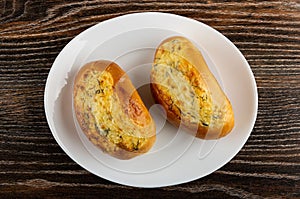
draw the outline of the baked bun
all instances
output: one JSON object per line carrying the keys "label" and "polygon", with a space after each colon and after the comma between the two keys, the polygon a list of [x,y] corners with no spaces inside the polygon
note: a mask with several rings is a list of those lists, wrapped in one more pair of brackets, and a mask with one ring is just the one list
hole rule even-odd
{"label": "baked bun", "polygon": [[119,159],[129,159],[141,154],[145,153],[151,148],[154,143],[156,138],[155,133],[155,125],[152,118],[128,76],[125,73],[117,64],[109,61],[102,60],[89,63],[82,67],[75,78],[73,94],[73,103],[76,117],[79,125],[84,133],[92,143],[110,155]]}
{"label": "baked bun", "polygon": [[231,131],[234,126],[234,113],[230,102],[224,93],[213,75],[209,69],[201,53],[187,38],[176,36],[164,40],[158,47],[155,54],[154,62],[151,73],[151,90],[155,101],[163,106],[167,113],[168,120],[174,125],[183,127],[194,134],[196,137],[204,139],[216,139],[225,136]]}

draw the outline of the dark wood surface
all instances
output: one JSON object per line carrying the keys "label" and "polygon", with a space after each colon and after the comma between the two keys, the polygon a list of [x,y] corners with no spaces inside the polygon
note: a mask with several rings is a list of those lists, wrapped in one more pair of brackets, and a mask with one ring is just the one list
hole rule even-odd
{"label": "dark wood surface", "polygon": [[[174,1],[170,2],[154,0],[112,1],[85,1],[53,0],[49,1],[13,0],[0,0],[0,197],[52,197],[147,198],[159,197],[168,198],[272,198],[300,198],[300,89],[300,4],[298,0],[244,1]],[[43,104],[46,79],[54,59],[66,44],[80,32],[102,21],[125,14],[146,11],[157,11],[173,13],[199,20],[213,27],[230,39],[241,51],[248,61],[256,78],[259,95],[259,105],[257,121],[249,139],[238,155],[222,168],[208,176],[191,182],[175,186],[151,189],[134,188],[117,184],[97,177],[81,168],[64,153],[53,138],[45,117]]]}

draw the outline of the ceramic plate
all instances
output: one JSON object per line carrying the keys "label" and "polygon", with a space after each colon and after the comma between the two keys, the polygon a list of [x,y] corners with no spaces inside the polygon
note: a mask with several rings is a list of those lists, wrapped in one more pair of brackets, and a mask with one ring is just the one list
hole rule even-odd
{"label": "ceramic plate", "polygon": [[[191,181],[205,176],[217,170],[231,160],[239,151],[248,139],[255,122],[258,104],[256,83],[250,67],[241,52],[224,36],[212,28],[200,22],[173,14],[151,12],[149,13],[139,13],[126,15],[102,22],[88,29],[77,36],[67,44],[57,57],[50,71],[46,84],[44,100],[47,120],[54,137],[63,150],[78,164],[95,175],[114,182],[126,185],[140,187],[159,187],[173,185]],[[101,59],[110,60],[117,63],[127,72],[153,117],[157,127],[157,139],[152,149],[145,154],[130,160],[119,160],[111,157],[92,145],[82,133],[73,117],[72,98],[73,80],[78,70],[86,63]],[[231,101],[235,115],[235,126],[232,132],[224,138],[217,140],[204,140],[198,139],[174,127],[167,122],[164,115],[158,111],[158,105],[154,104],[149,89],[149,74],[155,50],[162,40],[175,35],[183,36],[189,39],[199,48],[213,73]]]}

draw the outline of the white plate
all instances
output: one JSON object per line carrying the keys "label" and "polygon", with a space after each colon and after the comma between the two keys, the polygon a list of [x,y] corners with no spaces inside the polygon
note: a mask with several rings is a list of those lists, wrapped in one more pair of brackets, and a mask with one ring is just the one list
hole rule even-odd
{"label": "white plate", "polygon": [[[255,80],[249,65],[239,50],[224,36],[212,28],[195,20],[171,14],[151,12],[126,15],[102,22],[84,31],[67,44],[57,57],[51,69],[47,80],[44,99],[46,116],[53,135],[59,145],[74,161],[93,174],[114,182],[126,185],[140,187],[159,187],[178,184],[191,181],[207,175],[217,170],[231,160],[239,151],[248,139],[254,125],[257,113],[258,100]],[[76,126],[72,113],[72,89],[74,77],[81,66],[86,63],[97,59],[103,59],[115,61],[128,73],[154,118],[157,126],[157,140],[154,146],[147,154],[128,160],[118,160],[107,155],[91,144]],[[165,121],[165,117],[157,112],[158,105],[154,105],[147,85],[149,81],[149,73],[155,49],[162,40],[172,35],[181,35],[190,39],[202,52],[209,66],[232,103],[235,115],[235,126],[232,132],[224,138],[213,141],[208,141],[197,139],[175,128]]]}

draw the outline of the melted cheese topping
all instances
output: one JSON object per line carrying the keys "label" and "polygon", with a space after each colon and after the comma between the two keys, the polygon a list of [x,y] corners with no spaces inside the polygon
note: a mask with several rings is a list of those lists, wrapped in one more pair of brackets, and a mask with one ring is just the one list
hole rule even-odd
{"label": "melted cheese topping", "polygon": [[171,42],[167,42],[157,51],[154,64],[152,71],[153,83],[155,83],[160,93],[167,96],[170,100],[168,110],[179,113],[180,119],[183,121],[187,121],[205,126],[210,126],[213,112],[212,107],[212,101],[210,91],[205,88],[207,88],[203,82],[199,73],[189,62],[179,55],[182,48],[179,43],[174,40]]}
{"label": "melted cheese topping", "polygon": [[146,129],[141,126],[136,125],[128,116],[124,111],[120,101],[114,89],[114,80],[110,73],[105,71],[100,72],[98,71],[87,71],[79,81],[77,85],[79,88],[74,102],[78,104],[78,107],[82,107],[84,118],[84,128],[86,133],[91,135],[91,132],[98,132],[98,134],[104,137],[110,142],[105,149],[107,151],[118,150],[121,148],[130,151],[137,150],[147,144],[148,138],[140,136]]}

